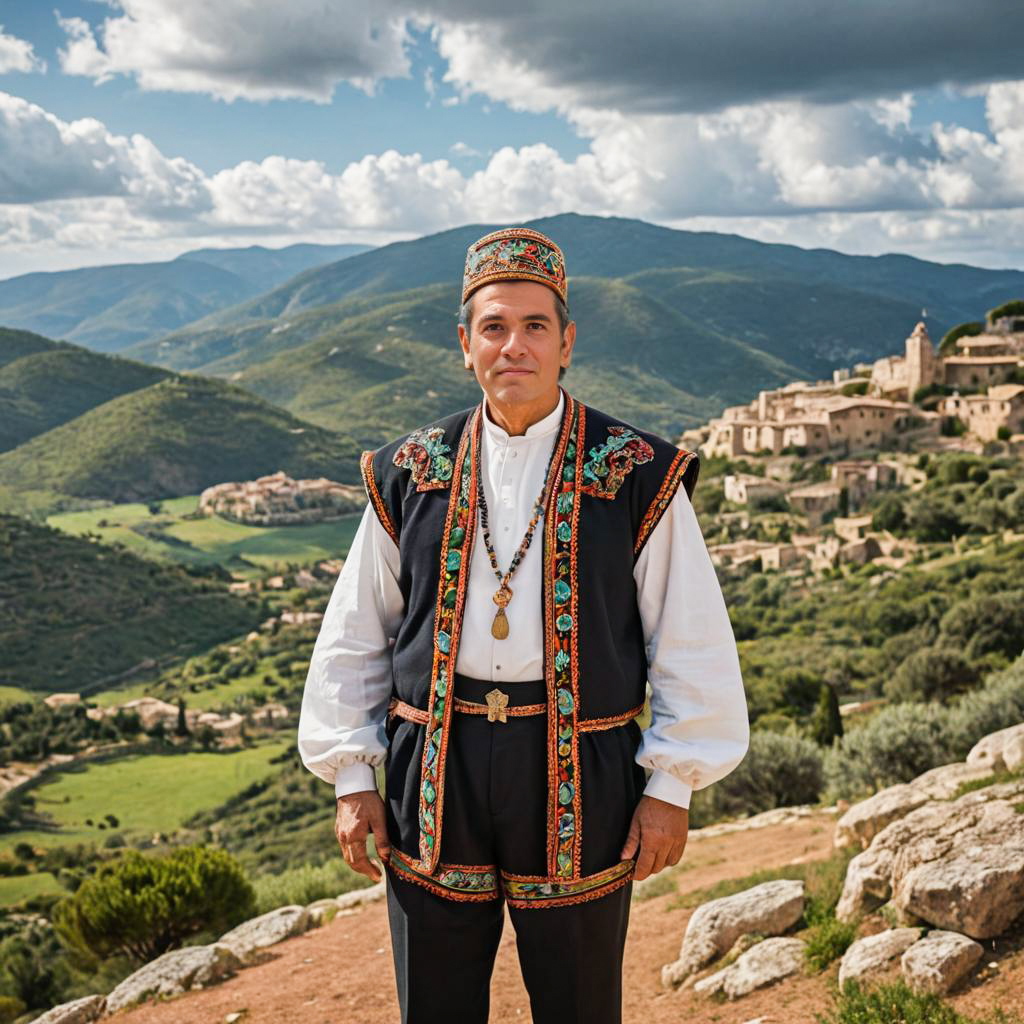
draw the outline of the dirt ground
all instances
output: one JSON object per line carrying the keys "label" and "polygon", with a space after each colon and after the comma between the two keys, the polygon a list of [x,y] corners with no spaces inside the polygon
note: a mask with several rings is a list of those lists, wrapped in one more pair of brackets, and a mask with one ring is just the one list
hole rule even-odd
{"label": "dirt ground", "polygon": [[[274,958],[205,991],[192,992],[163,1003],[142,1006],[115,1016],[118,1024],[221,1024],[229,1014],[244,1012],[243,1024],[393,1024],[398,1017],[385,904],[380,900],[310,932],[273,947]],[[660,984],[661,966],[676,959],[690,910],[672,907],[673,893],[633,903],[624,967],[624,1023],[634,1024],[810,1024],[831,1005],[829,986],[835,980],[837,965],[821,976],[793,978],[732,1003],[716,1002],[688,991],[666,992]],[[826,858],[830,854],[834,817],[824,814],[781,825],[692,841],[672,877],[678,893],[701,889],[720,881],[745,876],[756,870]],[[1024,942],[1012,941],[995,950],[999,966],[951,1001],[960,1011],[979,1014],[999,1007],[1015,1009],[1024,987]],[[491,1021],[532,1021],[517,962],[513,930],[507,920],[492,982]]]}

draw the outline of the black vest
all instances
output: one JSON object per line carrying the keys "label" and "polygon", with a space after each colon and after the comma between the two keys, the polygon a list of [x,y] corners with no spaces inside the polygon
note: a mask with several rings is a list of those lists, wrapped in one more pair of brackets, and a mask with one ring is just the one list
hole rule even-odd
{"label": "black vest", "polygon": [[[581,872],[582,796],[588,768],[580,756],[579,733],[630,721],[644,705],[647,675],[646,652],[633,575],[635,561],[681,483],[692,496],[700,465],[697,455],[583,405],[564,392],[564,412],[549,471],[548,497],[542,522],[544,661],[548,698],[548,882],[565,892],[586,881]],[[394,696],[428,713],[419,780],[419,850],[405,852],[405,862],[427,878],[437,872],[443,819],[444,765],[452,718],[451,688],[478,514],[476,462],[479,458],[483,403],[430,424],[362,458],[364,483],[379,520],[400,548],[400,587],[406,610],[393,647]]]}

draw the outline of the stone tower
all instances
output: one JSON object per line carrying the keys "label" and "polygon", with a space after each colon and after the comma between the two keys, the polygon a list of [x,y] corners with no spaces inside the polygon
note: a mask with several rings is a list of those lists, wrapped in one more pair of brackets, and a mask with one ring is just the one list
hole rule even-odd
{"label": "stone tower", "polygon": [[924,321],[917,324],[912,333],[906,340],[907,399],[911,401],[918,390],[935,382],[936,378],[937,363],[933,346]]}

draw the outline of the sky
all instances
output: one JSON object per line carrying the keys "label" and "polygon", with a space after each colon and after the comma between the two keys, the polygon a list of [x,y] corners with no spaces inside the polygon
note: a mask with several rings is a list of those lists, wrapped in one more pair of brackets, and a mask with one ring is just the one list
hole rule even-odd
{"label": "sky", "polygon": [[1018,0],[610,0],[522,0],[504,6],[480,0],[216,0],[0,0],[0,277],[88,265],[168,259],[197,246],[284,245],[299,241],[384,243],[470,223],[510,223],[567,211],[638,218],[677,228],[731,232],[769,241],[871,254],[902,252],[938,261],[1024,269],[1024,5]]}

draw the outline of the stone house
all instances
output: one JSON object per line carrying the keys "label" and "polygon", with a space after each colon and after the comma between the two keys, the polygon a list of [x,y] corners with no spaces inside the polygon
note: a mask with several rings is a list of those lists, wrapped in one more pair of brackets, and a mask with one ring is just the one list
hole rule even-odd
{"label": "stone house", "polygon": [[940,404],[940,411],[945,415],[957,418],[965,423],[970,433],[984,441],[997,440],[1000,429],[1004,428],[1012,434],[1024,431],[1024,385],[1013,384],[989,386],[985,395],[972,394],[947,396]]}
{"label": "stone house", "polygon": [[784,491],[783,485],[777,481],[754,475],[741,473],[726,475],[724,479],[724,493],[726,500],[740,504],[756,505],[760,502],[770,499],[780,494]]}
{"label": "stone house", "polygon": [[871,529],[872,516],[867,515],[848,517],[836,517],[831,524],[837,536],[848,542],[856,541],[864,538]]}
{"label": "stone house", "polygon": [[796,487],[788,493],[787,498],[794,509],[807,517],[810,528],[815,529],[821,525],[824,516],[839,509],[842,489],[829,481]]}
{"label": "stone house", "polygon": [[51,709],[56,709],[60,707],[76,704],[81,702],[81,695],[78,693],[54,693],[44,698],[43,703]]}

